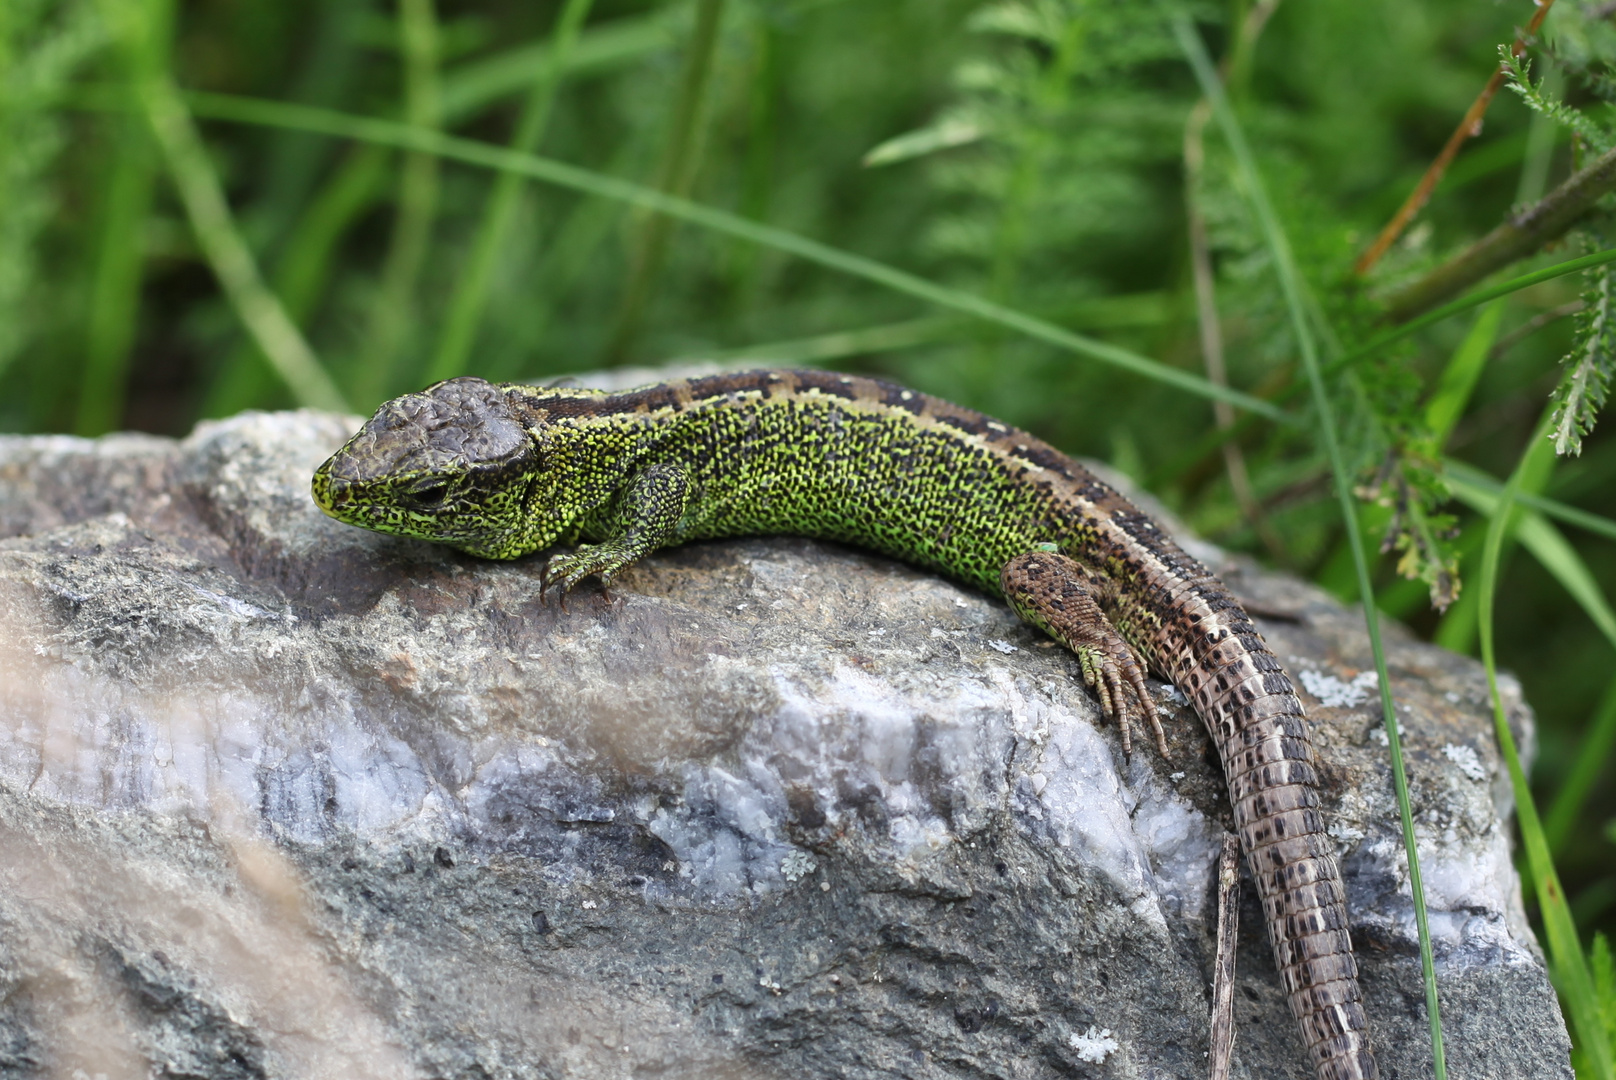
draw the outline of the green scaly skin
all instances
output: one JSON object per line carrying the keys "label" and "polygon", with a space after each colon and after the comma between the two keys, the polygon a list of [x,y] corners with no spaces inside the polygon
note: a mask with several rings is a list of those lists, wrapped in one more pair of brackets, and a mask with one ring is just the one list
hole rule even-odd
{"label": "green scaly skin", "polygon": [[616,394],[455,379],[387,403],[313,478],[313,498],[328,515],[357,526],[447,544],[483,558],[512,559],[559,544],[587,543],[547,561],[545,579],[565,591],[591,575],[605,581],[657,548],[699,539],[743,535],[793,534],[856,544],[942,573],[1007,599],[1022,617],[1070,647],[1129,748],[1131,714],[1141,711],[1166,749],[1144,674],[1146,665],[1185,690],[1220,750],[1240,838],[1258,887],[1282,980],[1320,1080],[1368,1080],[1378,1075],[1368,1040],[1339,871],[1319,812],[1318,779],[1300,702],[1278,662],[1229,590],[1127,500],[1066,456],[1036,438],[967,409],[880,381],[808,371],[761,371],[674,381]]}

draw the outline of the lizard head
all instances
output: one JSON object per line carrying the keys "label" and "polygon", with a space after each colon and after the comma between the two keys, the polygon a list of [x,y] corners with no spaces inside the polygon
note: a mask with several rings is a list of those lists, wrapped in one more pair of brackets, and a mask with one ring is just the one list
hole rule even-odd
{"label": "lizard head", "polygon": [[387,533],[442,543],[487,558],[515,558],[539,546],[529,541],[525,502],[539,472],[541,450],[500,387],[478,378],[464,376],[386,402],[345,445],[316,471],[311,484],[314,501],[324,512],[339,521]]}

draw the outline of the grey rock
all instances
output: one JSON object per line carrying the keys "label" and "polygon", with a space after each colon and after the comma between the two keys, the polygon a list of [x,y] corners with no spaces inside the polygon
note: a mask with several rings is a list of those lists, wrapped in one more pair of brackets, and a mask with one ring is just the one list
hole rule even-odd
{"label": "grey rock", "polygon": [[[1216,846],[1230,819],[1208,739],[1179,696],[1159,683],[1172,754],[1122,753],[1066,655],[990,599],[874,555],[788,537],[695,545],[646,559],[604,594],[586,585],[563,607],[539,595],[540,558],[499,565],[335,524],[309,503],[308,475],[357,422],[304,411],[208,423],[183,440],[0,438],[0,1076],[373,1077],[1190,1077],[1204,1075]],[[1389,628],[1454,1076],[1570,1077],[1567,1036],[1509,862],[1510,790],[1493,743],[1481,668]],[[1305,687],[1341,851],[1376,1045],[1387,1077],[1427,1075],[1429,1054],[1409,892],[1362,623],[1315,588],[1197,547],[1259,613],[1265,634]],[[1309,1077],[1248,888],[1240,931],[1236,1076]],[[1511,723],[1529,749],[1532,717],[1510,682]]]}

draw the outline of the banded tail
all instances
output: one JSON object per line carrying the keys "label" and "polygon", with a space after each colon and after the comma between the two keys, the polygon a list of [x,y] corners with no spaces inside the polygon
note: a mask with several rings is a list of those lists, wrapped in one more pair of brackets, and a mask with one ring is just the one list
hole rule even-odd
{"label": "banded tail", "polygon": [[1158,633],[1156,659],[1168,676],[1188,695],[1219,750],[1240,839],[1261,898],[1269,937],[1293,1015],[1300,1026],[1319,1080],[1371,1080],[1379,1075],[1369,1042],[1339,869],[1319,810],[1318,775],[1301,705],[1292,683],[1246,613],[1216,578],[1195,581],[1176,599],[1177,616]]}

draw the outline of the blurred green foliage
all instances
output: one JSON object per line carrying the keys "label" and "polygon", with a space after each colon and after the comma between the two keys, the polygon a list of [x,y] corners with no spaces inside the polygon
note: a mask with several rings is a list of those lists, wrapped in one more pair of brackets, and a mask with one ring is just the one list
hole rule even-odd
{"label": "blurred green foliage", "polygon": [[[378,145],[205,119],[188,167],[143,112],[166,86],[325,107],[534,151],[810,237],[1200,374],[1203,365],[1185,184],[1186,124],[1200,95],[1158,7],[1068,0],[710,0],[541,3],[351,0],[5,0],[0,26],[0,430],[99,433],[121,427],[182,435],[200,418],[306,402],[243,326],[254,279],[356,411],[452,371],[532,381],[612,363],[746,356],[878,372],[997,414],[1142,479],[1208,537],[1283,564],[1350,598],[1358,591],[1312,426],[1248,425],[1239,440],[1250,498],[1235,489],[1207,400],[764,247],[583,194]],[[1417,181],[1530,13],[1530,4],[1379,0],[1259,8],[1260,36],[1246,0],[1191,6],[1224,74],[1311,292],[1320,337],[1334,349],[1374,336],[1378,297],[1440,264],[1610,144],[1616,28],[1608,9],[1560,0],[1528,53],[1538,113],[1505,91],[1414,224],[1365,282],[1351,264]],[[1474,575],[1487,518],[1440,502],[1442,453],[1507,477],[1556,387],[1569,351],[1593,390],[1610,367],[1609,277],[1593,272],[1536,286],[1423,332],[1333,382],[1352,466],[1382,503],[1363,515],[1372,542],[1396,525],[1417,583],[1399,578],[1393,552],[1376,569],[1381,607],[1450,647],[1475,650],[1474,596],[1436,613],[1426,595],[1448,560]],[[1508,546],[1497,606],[1498,648],[1541,718],[1535,785],[1563,880],[1583,934],[1616,929],[1616,697],[1610,641],[1588,614],[1616,585],[1612,543],[1569,528],[1559,549],[1537,531]],[[1206,128],[1190,199],[1205,224],[1230,385],[1272,397],[1293,384],[1297,357],[1270,259],[1215,128]],[[1616,517],[1616,443],[1584,393],[1566,430],[1588,431],[1579,455],[1535,466],[1520,488]],[[222,190],[249,265],[235,292],[223,289],[193,200]],[[1607,245],[1605,217],[1507,274]]]}

